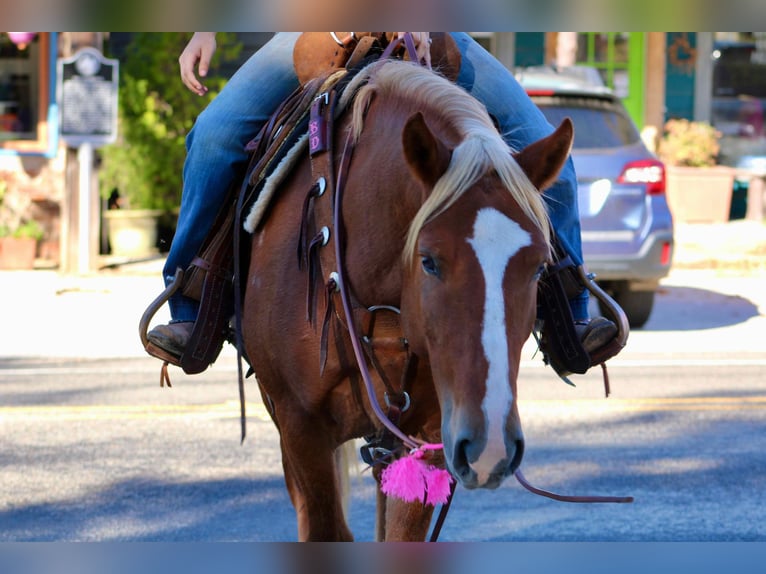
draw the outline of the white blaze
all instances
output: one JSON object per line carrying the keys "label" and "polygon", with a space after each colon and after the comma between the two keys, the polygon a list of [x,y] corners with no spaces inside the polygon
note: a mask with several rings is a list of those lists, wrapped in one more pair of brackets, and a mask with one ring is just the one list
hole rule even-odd
{"label": "white blaze", "polygon": [[484,276],[486,290],[482,328],[482,344],[489,367],[482,407],[487,423],[487,444],[479,459],[471,465],[478,476],[479,484],[484,484],[497,463],[506,457],[504,434],[505,423],[513,401],[513,395],[509,381],[508,344],[506,334],[505,304],[502,287],[504,275],[509,261],[521,248],[531,245],[531,236],[514,221],[493,208],[482,208],[477,214],[472,237],[467,240],[475,252]]}

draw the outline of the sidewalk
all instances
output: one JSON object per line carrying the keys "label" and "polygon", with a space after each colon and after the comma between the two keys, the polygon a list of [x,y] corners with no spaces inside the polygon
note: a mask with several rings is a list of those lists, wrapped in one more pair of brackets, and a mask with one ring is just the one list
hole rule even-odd
{"label": "sidewalk", "polygon": [[725,223],[711,224],[677,224],[674,231],[675,241],[675,252],[673,260],[673,269],[703,269],[747,273],[759,273],[766,272],[766,225],[758,222],[743,220],[738,220]]}
{"label": "sidewalk", "polygon": [[[86,276],[63,276],[52,270],[18,271],[0,271],[0,318],[3,327],[0,339],[0,358],[41,356],[106,358],[113,357],[146,357],[138,336],[138,322],[145,308],[162,291],[161,271],[164,260],[159,258],[150,261],[124,264]],[[766,276],[766,226],[744,220],[715,225],[689,224],[678,225],[676,229],[676,249],[669,283],[702,283],[701,287],[709,287],[710,275],[730,277],[745,275]],[[166,306],[158,312],[152,324],[169,321],[169,313]]]}
{"label": "sidewalk", "polygon": [[[49,356],[64,357],[131,357],[146,356],[138,335],[138,324],[143,312],[149,304],[163,289],[161,274],[163,258],[146,262],[124,265],[82,277],[60,275],[56,270],[0,271],[0,316],[3,328],[0,337],[0,361],[5,357]],[[157,322],[169,320],[169,314],[166,306],[154,317]]]}

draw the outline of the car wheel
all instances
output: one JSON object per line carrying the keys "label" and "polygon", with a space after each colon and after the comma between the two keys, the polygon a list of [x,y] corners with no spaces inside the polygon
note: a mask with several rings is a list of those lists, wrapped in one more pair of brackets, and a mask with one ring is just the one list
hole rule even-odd
{"label": "car wheel", "polygon": [[[626,287],[615,292],[611,295],[624,311],[626,315],[631,328],[641,328],[648,320],[652,312],[655,294],[655,291],[633,291]],[[600,304],[600,309],[603,314],[607,314],[605,310]]]}

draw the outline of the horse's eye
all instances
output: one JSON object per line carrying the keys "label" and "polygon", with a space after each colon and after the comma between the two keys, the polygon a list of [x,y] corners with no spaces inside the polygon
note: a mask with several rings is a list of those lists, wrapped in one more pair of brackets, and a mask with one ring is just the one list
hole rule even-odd
{"label": "horse's eye", "polygon": [[422,268],[426,274],[438,277],[439,275],[439,269],[437,264],[435,260],[432,256],[426,255],[421,255],[421,264]]}
{"label": "horse's eye", "polygon": [[546,264],[544,263],[539,266],[533,280],[539,280],[541,276],[542,276],[546,269]]}

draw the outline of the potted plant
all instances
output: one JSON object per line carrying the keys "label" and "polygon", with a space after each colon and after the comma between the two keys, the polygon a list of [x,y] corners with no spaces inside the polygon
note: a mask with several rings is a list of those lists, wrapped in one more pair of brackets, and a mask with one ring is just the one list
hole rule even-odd
{"label": "potted plant", "polygon": [[23,194],[11,193],[6,182],[0,179],[0,269],[33,269],[38,242],[43,236],[42,226],[28,215],[31,201]]}
{"label": "potted plant", "polygon": [[666,192],[668,203],[675,220],[683,222],[728,222],[730,212],[735,173],[732,168],[717,164],[721,133],[707,123],[691,121],[684,119],[671,119],[666,122],[658,147],[658,155],[666,166]]}
{"label": "potted plant", "polygon": [[113,199],[104,215],[108,230],[112,254],[135,256],[148,255],[157,251],[157,225],[174,228],[181,197],[183,164],[185,157],[185,139],[196,117],[225,84],[225,79],[215,76],[216,64],[237,57],[240,46],[234,34],[220,34],[210,77],[205,80],[210,90],[204,97],[199,97],[185,88],[178,75],[176,55],[181,53],[189,38],[187,34],[167,32],[161,33],[142,32],[134,34],[121,63],[119,95],[119,134],[117,142],[100,150],[99,184],[104,197]]}

